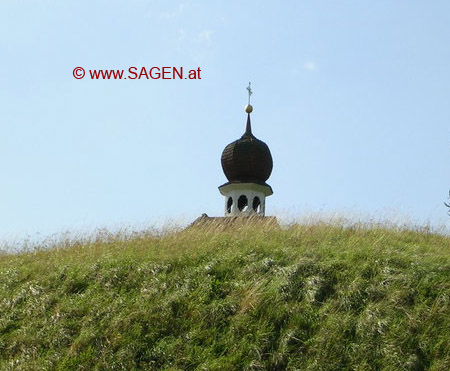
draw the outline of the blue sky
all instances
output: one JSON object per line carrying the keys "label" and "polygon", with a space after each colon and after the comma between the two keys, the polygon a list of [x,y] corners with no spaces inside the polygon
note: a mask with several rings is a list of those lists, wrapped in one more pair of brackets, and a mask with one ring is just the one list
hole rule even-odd
{"label": "blue sky", "polygon": [[[252,121],[254,134],[270,146],[275,168],[268,182],[275,192],[267,201],[267,214],[354,213],[380,218],[399,214],[416,222],[437,225],[450,223],[443,205],[449,191],[450,87],[450,3],[446,1],[202,1],[4,1],[0,5],[0,166],[3,175],[0,184],[0,240],[100,227],[142,226],[169,219],[190,221],[204,212],[221,216],[224,202],[217,188],[226,181],[220,166],[220,156],[225,145],[241,136],[244,130],[247,81],[253,82]],[[201,80],[75,80],[71,70],[79,66],[89,69],[121,69],[160,66],[202,68]]]}

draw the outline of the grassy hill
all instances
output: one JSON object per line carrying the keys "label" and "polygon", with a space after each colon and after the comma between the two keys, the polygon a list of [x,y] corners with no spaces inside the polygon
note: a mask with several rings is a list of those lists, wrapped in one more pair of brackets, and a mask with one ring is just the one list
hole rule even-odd
{"label": "grassy hill", "polygon": [[17,254],[0,254],[0,370],[131,370],[135,369],[166,370],[450,370],[450,238],[424,231],[377,227],[327,225],[319,223],[315,225],[295,225],[285,229],[253,227],[225,231],[198,229],[161,234],[143,233],[134,235],[102,237],[90,242],[74,242]]}

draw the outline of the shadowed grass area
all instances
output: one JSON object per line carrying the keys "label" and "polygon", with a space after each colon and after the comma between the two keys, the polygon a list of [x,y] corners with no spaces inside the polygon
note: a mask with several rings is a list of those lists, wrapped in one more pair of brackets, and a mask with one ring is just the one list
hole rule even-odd
{"label": "shadowed grass area", "polygon": [[224,230],[218,228],[195,228],[162,234],[144,233],[125,236],[104,236],[91,241],[63,243],[51,248],[0,256],[0,369],[23,370],[43,369],[70,370],[130,370],[137,369],[162,370],[449,370],[450,363],[450,238],[424,231],[358,225],[345,227],[334,224],[294,225],[284,229],[256,225]]}

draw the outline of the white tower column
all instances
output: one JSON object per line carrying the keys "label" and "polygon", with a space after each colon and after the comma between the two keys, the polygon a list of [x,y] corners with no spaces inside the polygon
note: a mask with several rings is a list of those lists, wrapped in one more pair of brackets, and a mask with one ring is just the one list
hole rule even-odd
{"label": "white tower column", "polygon": [[270,186],[253,183],[234,183],[230,182],[218,188],[220,192],[225,198],[225,216],[250,216],[254,215],[261,216],[265,216],[265,198],[273,193],[273,192]]}

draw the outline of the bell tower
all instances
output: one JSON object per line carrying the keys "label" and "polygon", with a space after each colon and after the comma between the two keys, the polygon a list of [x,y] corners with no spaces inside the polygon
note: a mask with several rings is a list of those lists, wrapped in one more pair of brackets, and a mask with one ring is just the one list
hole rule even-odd
{"label": "bell tower", "polygon": [[250,104],[250,98],[252,94],[251,85],[249,82],[248,91],[248,103],[245,107],[245,111],[247,115],[246,129],[241,138],[227,145],[223,151],[221,158],[222,167],[228,182],[219,187],[219,191],[225,198],[225,217],[248,216],[265,216],[265,198],[273,194],[272,188],[266,182],[270,176],[272,171],[273,165],[272,157],[268,146],[262,141],[256,138],[252,133],[250,116],[254,108]]}

